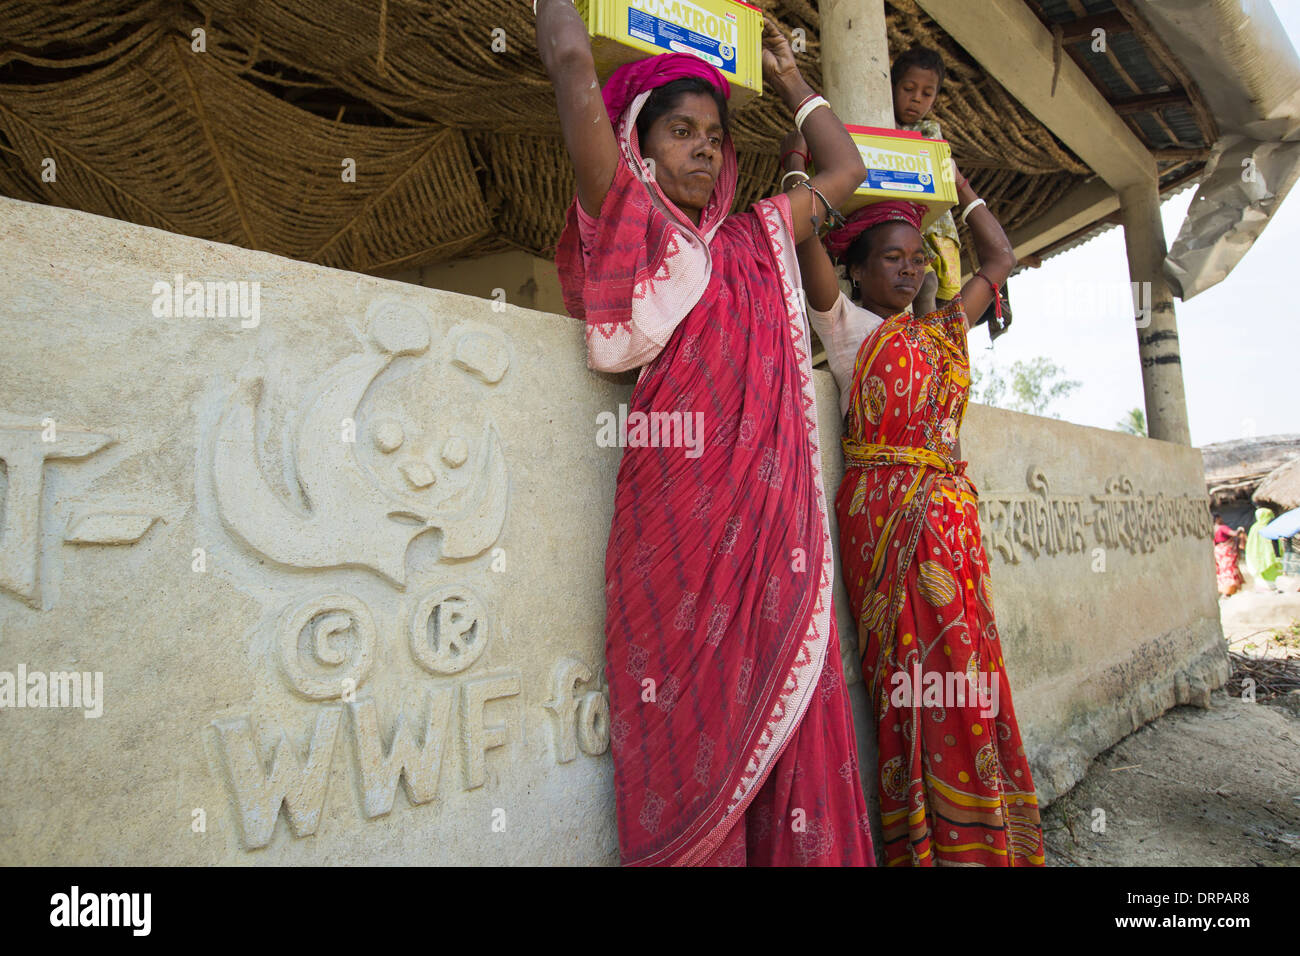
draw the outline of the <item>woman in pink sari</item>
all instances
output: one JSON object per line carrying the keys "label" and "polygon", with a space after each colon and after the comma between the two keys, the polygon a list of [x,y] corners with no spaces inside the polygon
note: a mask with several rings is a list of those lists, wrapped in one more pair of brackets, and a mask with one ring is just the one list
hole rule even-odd
{"label": "woman in pink sari", "polygon": [[873,859],[831,604],[832,553],[822,481],[808,338],[800,307],[795,245],[865,178],[861,160],[842,125],[801,79],[787,42],[770,20],[764,36],[767,83],[797,112],[821,172],[806,185],[729,216],[737,184],[736,155],[727,129],[725,77],[690,55],[670,54],[624,66],[598,91],[586,28],[568,0],[541,0],[537,12],[538,47],[555,87],[561,126],[577,175],[577,194],[556,254],[567,308],[586,323],[589,366],[606,372],[642,368],[628,412],[702,423],[699,447],[652,447],[630,435],[621,465],[606,560],[606,647],[617,814],[622,860],[626,865],[865,865]]}
{"label": "woman in pink sari", "polygon": [[1220,515],[1214,514],[1214,551],[1216,563],[1216,580],[1220,596],[1231,596],[1243,587],[1244,579],[1238,566],[1239,554],[1237,536],[1223,520]]}

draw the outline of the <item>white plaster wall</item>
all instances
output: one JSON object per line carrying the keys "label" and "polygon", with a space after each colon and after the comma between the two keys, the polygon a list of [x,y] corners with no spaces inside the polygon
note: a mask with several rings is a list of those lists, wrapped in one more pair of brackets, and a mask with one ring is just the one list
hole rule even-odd
{"label": "white plaster wall", "polygon": [[[603,715],[603,559],[620,451],[596,447],[595,415],[628,395],[585,369],[581,327],[573,320],[286,260],[70,211],[0,199],[0,456],[5,462],[0,569],[0,670],[102,672],[103,716],[59,708],[0,710],[0,856],[12,863],[609,863],[618,860],[606,720]],[[260,282],[259,327],[231,318],[155,318],[154,282],[188,279]],[[402,719],[409,763],[424,775],[412,795],[385,761]],[[387,454],[375,446],[383,424],[402,427],[402,447]],[[55,441],[41,441],[47,418]],[[199,809],[207,832],[193,832]]]}
{"label": "white plaster wall", "polygon": [[[1187,447],[973,404],[964,425],[962,445],[980,496],[984,545],[990,561],[995,607],[1016,707],[1041,799],[1049,802],[1080,779],[1092,757],[1177,703],[1208,706],[1209,692],[1227,680],[1229,668],[1219,617],[1210,520],[1200,451]],[[1024,519],[1043,516],[1041,501],[1051,501],[1059,516],[1077,502],[1080,534],[1071,546],[1046,543],[1042,527],[1032,532]]]}
{"label": "white plaster wall", "polygon": [[[1210,522],[1199,450],[976,404],[970,406],[960,437],[969,472],[980,495],[983,543],[989,558],[994,604],[1013,701],[1041,802],[1050,803],[1081,779],[1093,757],[1176,704],[1208,705],[1209,691],[1224,684],[1230,672],[1219,619]],[[843,473],[842,456],[829,453],[843,429],[837,417],[837,390],[828,373],[818,373],[827,490],[832,499]],[[876,777],[872,720],[860,682],[853,697],[864,776],[873,799]],[[837,583],[837,617],[846,672],[851,681],[861,681],[853,620],[842,585]],[[1078,536],[1047,538],[1039,502],[1056,500],[1060,514],[1076,502]],[[1107,483],[1125,479],[1127,488],[1107,504]],[[1098,531],[1098,514],[1108,514]]]}

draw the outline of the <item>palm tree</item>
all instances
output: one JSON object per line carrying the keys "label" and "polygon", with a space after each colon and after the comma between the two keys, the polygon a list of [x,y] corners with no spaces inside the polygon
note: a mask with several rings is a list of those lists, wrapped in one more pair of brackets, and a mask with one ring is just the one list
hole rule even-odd
{"label": "palm tree", "polygon": [[1116,430],[1141,437],[1147,437],[1147,430],[1144,412],[1141,408],[1133,408],[1115,426]]}

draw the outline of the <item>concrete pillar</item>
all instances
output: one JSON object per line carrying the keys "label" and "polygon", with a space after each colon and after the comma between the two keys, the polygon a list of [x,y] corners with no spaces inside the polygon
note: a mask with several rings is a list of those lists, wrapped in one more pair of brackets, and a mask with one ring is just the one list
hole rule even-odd
{"label": "concrete pillar", "polygon": [[884,0],[823,0],[820,4],[821,24],[820,36],[824,94],[841,120],[847,124],[892,128],[894,124],[892,93],[889,75],[891,62],[885,17]]}
{"label": "concrete pillar", "polygon": [[1161,215],[1157,182],[1152,180],[1121,189],[1120,198],[1131,281],[1137,283],[1140,297],[1137,312],[1139,351],[1142,369],[1148,431],[1150,437],[1185,445],[1191,445],[1173,296],[1164,278],[1163,264],[1168,252]]}
{"label": "concrete pillar", "polygon": [[[852,125],[894,128],[894,120],[889,51],[884,0],[821,0],[821,54],[824,94],[842,122]],[[858,748],[859,765],[878,858],[883,861],[878,786],[878,749],[872,704],[857,666],[845,671]],[[851,613],[838,614],[840,629],[848,628],[848,643],[856,646],[856,632],[853,628]],[[828,483],[826,490],[828,502],[833,507],[836,488]],[[841,466],[827,470],[827,474],[843,475]],[[842,455],[838,441],[829,453]],[[823,443],[829,438],[823,428]]]}

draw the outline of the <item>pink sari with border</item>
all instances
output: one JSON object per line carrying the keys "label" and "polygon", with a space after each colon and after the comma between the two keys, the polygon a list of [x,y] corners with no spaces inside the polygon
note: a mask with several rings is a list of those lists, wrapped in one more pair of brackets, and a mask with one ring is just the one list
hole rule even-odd
{"label": "pink sari with border", "polygon": [[556,256],[567,308],[585,322],[589,366],[607,372],[642,367],[629,413],[689,416],[703,426],[698,456],[676,447],[628,447],[621,462],[606,562],[606,655],[620,848],[625,865],[742,865],[746,864],[867,865],[874,863],[832,608],[833,556],[823,483],[807,325],[802,310],[788,196],[763,200],[744,213],[728,216],[737,183],[735,150],[727,137],[722,171],[698,228],[682,214],[647,173],[636,141],[635,120],[651,91],[638,93],[616,127],[623,158],[597,221],[595,239],[584,256],[573,202]]}

